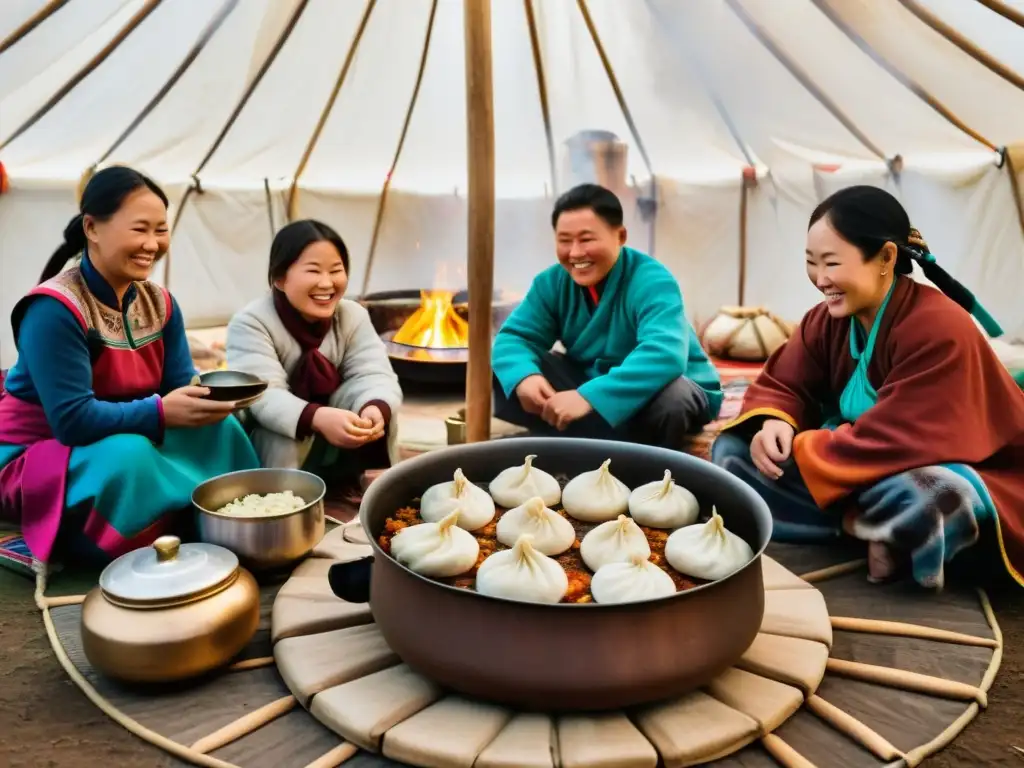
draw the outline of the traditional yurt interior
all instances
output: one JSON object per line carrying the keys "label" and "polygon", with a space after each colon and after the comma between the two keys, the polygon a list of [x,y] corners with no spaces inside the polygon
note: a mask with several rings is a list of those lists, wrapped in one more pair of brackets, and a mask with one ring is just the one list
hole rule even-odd
{"label": "traditional yurt interior", "polygon": [[[723,305],[762,306],[793,322],[817,300],[804,276],[801,251],[808,212],[830,191],[855,182],[881,185],[899,197],[941,261],[1001,320],[1007,340],[1024,339],[1024,310],[1016,295],[1024,270],[1024,252],[1014,146],[1024,122],[1024,31],[1015,22],[1014,5],[928,0],[883,3],[793,0],[777,3],[590,0],[583,14],[575,2],[493,4],[493,47],[495,206],[494,286],[520,295],[553,257],[549,216],[554,197],[579,180],[601,179],[624,198],[633,246],[651,252],[678,276],[692,320],[707,321]],[[173,200],[174,250],[161,272],[193,328],[217,327],[265,288],[264,264],[274,229],[290,218],[319,217],[342,232],[354,260],[349,295],[423,288],[459,290],[466,286],[467,147],[461,3],[451,0],[380,0],[372,3],[319,0],[90,0],[10,0],[0,14],[0,158],[9,181],[0,205],[0,315],[32,284],[76,207],[78,186],[90,170],[119,162],[142,169],[167,188]],[[13,340],[6,324],[0,334],[0,365],[14,362]]]}
{"label": "traditional yurt interior", "polygon": [[[267,257],[275,231],[290,220],[318,218],[339,231],[352,255],[348,297],[365,303],[382,338],[424,350],[394,361],[410,387],[400,426],[402,458],[465,440],[469,317],[500,323],[555,257],[550,216],[557,195],[581,182],[612,188],[624,205],[630,245],[666,264],[681,285],[687,314],[719,364],[728,396],[723,418],[735,411],[751,376],[821,296],[807,278],[803,253],[809,213],[831,192],[852,184],[878,185],[899,198],[941,264],[972,291],[1006,332],[990,342],[1011,371],[1024,365],[1024,0],[489,0],[489,97],[467,94],[480,51],[467,52],[466,0],[4,0],[0,5],[0,370],[18,357],[8,318],[58,244],[91,173],[114,164],[130,165],[152,177],[170,195],[171,250],[153,275],[181,305],[198,368],[224,367],[225,327],[234,313],[267,291]],[[381,726],[365,726],[339,690],[393,664],[369,649],[367,665],[339,673],[345,654],[365,653],[362,646],[334,644],[319,633],[348,631],[340,613],[310,618],[328,564],[352,557],[361,544],[338,533],[280,593],[289,599],[234,671],[233,685],[157,700],[110,686],[81,659],[75,599],[37,597],[61,668],[120,726],[186,764],[223,766],[446,765],[602,765],[597,746],[624,765],[914,765],[958,739],[927,765],[980,765],[1015,759],[1006,736],[1024,715],[1020,692],[991,694],[1005,714],[988,713],[963,736],[957,736],[983,707],[1005,651],[987,596],[949,596],[939,614],[901,597],[878,614],[852,558],[774,555],[764,578],[774,624],[761,651],[710,696],[740,714],[722,737],[719,719],[685,720],[680,710],[542,725],[517,718],[514,742],[507,719],[442,699],[434,725],[464,717],[466,727],[428,747],[430,722],[410,726],[379,701]],[[829,681],[840,678],[887,686],[889,699]],[[918,677],[883,676],[866,666],[907,663]],[[750,705],[741,678],[757,674],[764,696]],[[115,745],[109,758],[78,749],[84,766],[123,758]],[[494,284],[491,297],[472,292],[473,273]],[[470,184],[493,173],[493,197]],[[796,641],[781,663],[771,643]],[[493,436],[516,434],[511,425],[494,424]],[[1014,649],[1009,674],[1020,674],[1021,655]],[[943,628],[928,634],[906,626],[931,623]],[[909,644],[878,650],[892,635]],[[383,740],[386,763],[370,749]],[[705,456],[713,433],[693,452]]]}

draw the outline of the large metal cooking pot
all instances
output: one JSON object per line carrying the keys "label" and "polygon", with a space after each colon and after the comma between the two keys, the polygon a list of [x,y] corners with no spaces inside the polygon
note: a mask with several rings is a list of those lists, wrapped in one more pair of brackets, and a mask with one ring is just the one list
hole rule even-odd
{"label": "large metal cooking pot", "polygon": [[[548,711],[611,709],[654,701],[700,687],[737,661],[753,641],[763,618],[764,596],[760,557],[771,536],[771,518],[766,503],[747,485],[708,462],[670,450],[617,442],[562,438],[519,438],[457,446],[422,455],[390,469],[370,486],[361,504],[360,519],[374,550],[368,593],[375,622],[391,647],[412,668],[447,687],[481,699]],[[381,550],[377,541],[387,518],[433,484],[450,479],[458,467],[474,482],[488,482],[502,470],[519,464],[530,454],[537,455],[534,466],[571,476],[594,469],[611,457],[611,471],[631,488],[661,478],[665,469],[696,495],[706,516],[715,505],[729,529],[750,543],[756,558],[725,579],[665,598],[630,604],[535,604],[490,597],[442,584],[414,573]],[[341,598],[359,598],[360,572],[368,569],[369,560],[334,566],[330,582]]]}

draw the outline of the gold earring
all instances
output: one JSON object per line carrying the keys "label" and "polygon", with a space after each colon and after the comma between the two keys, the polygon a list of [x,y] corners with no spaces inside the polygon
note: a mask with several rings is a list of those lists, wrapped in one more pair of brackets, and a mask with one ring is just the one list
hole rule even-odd
{"label": "gold earring", "polygon": [[882,270],[881,275],[883,277],[887,275],[887,270]]}

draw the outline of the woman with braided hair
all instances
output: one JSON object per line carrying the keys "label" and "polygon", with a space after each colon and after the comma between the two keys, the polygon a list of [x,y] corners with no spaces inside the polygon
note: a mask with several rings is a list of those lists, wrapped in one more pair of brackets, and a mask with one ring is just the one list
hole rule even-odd
{"label": "woman with braided hair", "polygon": [[[993,337],[1002,331],[969,291],[941,268],[895,197],[876,187],[856,186],[839,191],[820,204],[810,217],[806,253],[807,275],[826,299],[807,313],[791,340],[774,354],[746,394],[739,417],[727,425],[713,447],[711,460],[750,484],[766,499],[774,515],[774,540],[805,541],[847,535],[868,542],[869,579],[890,580],[906,568],[921,586],[942,587],[946,562],[979,542],[994,542],[1010,575],[1024,586],[1024,395],[995,355],[974,319]],[[916,263],[936,289],[910,278]]]}
{"label": "woman with braided hair", "polygon": [[169,251],[168,198],[154,182],[131,168],[116,166],[97,171],[83,191],[79,212],[65,228],[64,241],[51,256],[37,285],[15,307],[11,317],[19,358],[0,388],[0,519],[17,523],[35,560],[43,564],[74,558],[104,562],[150,542],[162,534],[191,532],[191,494],[197,484],[223,473],[258,467],[260,462],[240,423],[232,415],[235,405],[205,399],[208,389],[191,385],[195,374],[180,308],[167,290],[149,280],[156,264]]}

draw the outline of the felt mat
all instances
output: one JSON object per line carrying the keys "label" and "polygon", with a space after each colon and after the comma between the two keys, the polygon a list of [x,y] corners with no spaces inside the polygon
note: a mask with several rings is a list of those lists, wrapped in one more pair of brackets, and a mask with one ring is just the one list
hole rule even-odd
{"label": "felt mat", "polygon": [[[793,573],[807,577],[824,597],[833,624],[833,641],[826,675],[812,700],[768,735],[728,757],[706,764],[723,768],[841,766],[852,768],[915,764],[950,742],[977,714],[1000,663],[1002,638],[982,592],[953,586],[936,595],[906,583],[875,585],[866,582],[858,544],[832,547],[770,545],[768,553]],[[280,584],[263,586],[261,628],[232,671],[168,689],[134,689],[111,682],[94,671],[82,653],[79,629],[80,607],[72,598],[55,598],[43,614],[51,625],[55,653],[87,696],[124,726],[190,764],[263,768],[325,768],[336,765],[364,768],[401,765],[346,744],[297,704],[273,664],[270,634],[270,609]],[[961,683],[968,697],[913,692],[865,678],[893,669]],[[899,635],[918,633],[921,627],[950,631],[981,638],[982,646]],[[863,732],[858,725],[907,755],[894,763],[880,758],[863,745]],[[233,724],[236,738],[202,755],[188,748]],[[877,620],[870,631],[853,631],[849,618]]]}

